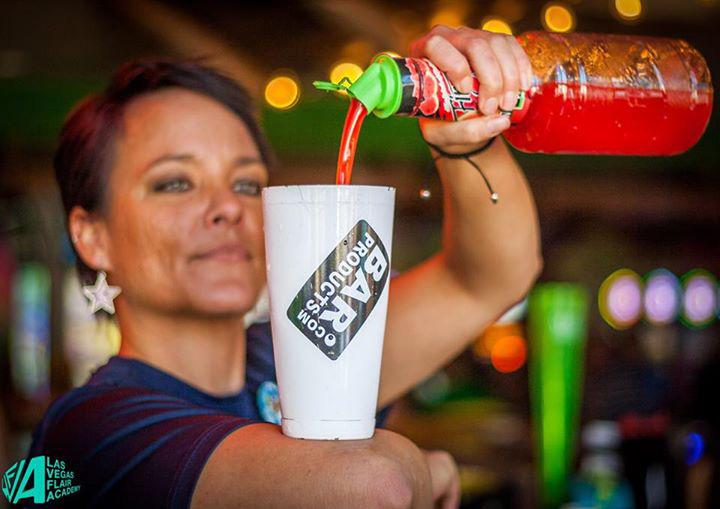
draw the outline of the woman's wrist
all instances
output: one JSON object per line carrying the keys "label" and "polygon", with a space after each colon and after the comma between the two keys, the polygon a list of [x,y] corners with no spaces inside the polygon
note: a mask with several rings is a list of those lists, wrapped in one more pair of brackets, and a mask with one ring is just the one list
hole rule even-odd
{"label": "woman's wrist", "polygon": [[434,158],[436,160],[440,158],[457,159],[466,159],[470,157],[473,157],[489,149],[497,137],[497,135],[486,140],[479,145],[468,149],[462,147],[458,150],[447,150],[444,148],[426,141],[426,143],[433,152],[435,153]]}
{"label": "woman's wrist", "polygon": [[443,158],[453,160],[464,160],[478,172],[484,181],[493,204],[498,202],[499,196],[494,190],[492,185],[482,169],[472,158],[484,152],[490,148],[497,137],[497,135],[488,139],[480,145],[468,151],[460,152],[449,152],[438,146],[426,141],[428,145],[433,153],[433,161],[437,161]]}

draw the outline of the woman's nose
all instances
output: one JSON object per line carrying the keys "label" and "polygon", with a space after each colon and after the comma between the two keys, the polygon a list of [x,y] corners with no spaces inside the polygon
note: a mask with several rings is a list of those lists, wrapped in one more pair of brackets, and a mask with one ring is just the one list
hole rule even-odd
{"label": "woman's nose", "polygon": [[243,203],[239,196],[228,189],[216,190],[213,195],[212,200],[208,209],[206,219],[207,226],[213,226],[223,224],[235,225],[241,221],[243,214]]}

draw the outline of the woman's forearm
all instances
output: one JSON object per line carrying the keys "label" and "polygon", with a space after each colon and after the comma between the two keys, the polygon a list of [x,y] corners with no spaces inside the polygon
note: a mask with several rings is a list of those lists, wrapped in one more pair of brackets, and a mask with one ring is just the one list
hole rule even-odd
{"label": "woman's forearm", "polygon": [[437,164],[444,191],[443,258],[447,267],[464,286],[474,293],[482,296],[490,293],[495,297],[505,294],[510,301],[517,300],[525,294],[537,276],[542,266],[539,228],[535,204],[524,175],[503,140],[499,138],[495,140],[489,149],[472,159],[482,169],[499,196],[498,202],[493,204],[487,187],[481,175],[466,160],[439,158]]}

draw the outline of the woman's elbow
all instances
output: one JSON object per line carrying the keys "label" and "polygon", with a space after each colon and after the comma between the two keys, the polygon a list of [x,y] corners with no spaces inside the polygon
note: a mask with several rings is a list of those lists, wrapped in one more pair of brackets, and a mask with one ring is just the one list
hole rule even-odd
{"label": "woman's elbow", "polygon": [[517,300],[524,298],[531,290],[542,273],[544,266],[544,262],[542,257],[539,253],[537,256],[533,257],[532,261],[523,273],[522,280],[520,286],[520,294]]}
{"label": "woman's elbow", "polygon": [[529,268],[526,278],[525,286],[526,286],[524,294],[527,294],[534,285],[542,273],[544,266],[544,261],[542,255],[538,254],[537,256],[533,258],[533,262]]}
{"label": "woman's elbow", "polygon": [[542,272],[544,267],[542,256],[538,255],[526,261],[523,264],[518,266],[507,275],[504,284],[498,285],[505,290],[502,294],[503,299],[503,304],[508,307],[517,303],[527,296],[532,289]]}

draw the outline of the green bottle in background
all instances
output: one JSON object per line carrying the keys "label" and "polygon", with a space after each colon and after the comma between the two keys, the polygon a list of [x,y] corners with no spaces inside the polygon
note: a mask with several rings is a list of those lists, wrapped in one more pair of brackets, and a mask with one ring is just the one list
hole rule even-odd
{"label": "green bottle in background", "polygon": [[528,315],[528,331],[530,346],[529,381],[542,507],[557,508],[567,500],[570,474],[577,436],[584,369],[584,355],[587,336],[588,293],[581,285],[555,282],[537,285],[530,295]]}

